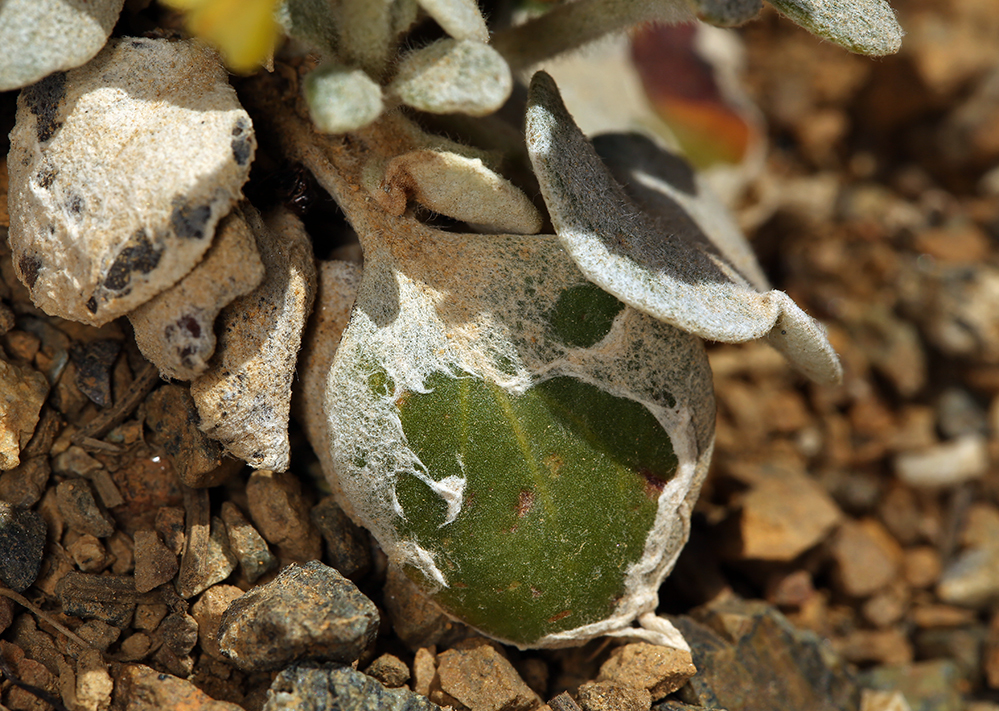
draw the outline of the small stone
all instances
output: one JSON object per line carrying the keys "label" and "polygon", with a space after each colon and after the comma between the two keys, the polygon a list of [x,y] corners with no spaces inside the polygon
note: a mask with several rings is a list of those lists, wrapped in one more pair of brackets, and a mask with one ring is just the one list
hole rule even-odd
{"label": "small stone", "polygon": [[186,388],[178,385],[166,384],[151,393],[145,400],[146,412],[146,423],[153,433],[153,442],[163,448],[183,484],[196,488],[215,486],[221,484],[215,476],[223,460],[223,453],[220,445],[207,437],[198,429],[198,417],[194,402]]}
{"label": "small stone", "polygon": [[939,426],[942,433],[946,438],[956,438],[967,434],[984,433],[988,430],[986,415],[984,410],[967,390],[952,387],[945,390],[938,399]]}
{"label": "small stone", "polygon": [[101,462],[91,456],[81,447],[73,445],[52,459],[52,471],[61,475],[87,478],[90,474],[103,468]]}
{"label": "small stone", "polygon": [[197,622],[201,649],[206,653],[217,659],[224,658],[220,650],[217,638],[220,625],[223,614],[232,602],[243,595],[243,591],[235,586],[227,585],[216,585],[203,592],[199,598],[191,607],[191,614]]}
{"label": "small stone", "polygon": [[18,329],[14,329],[5,334],[3,338],[3,348],[8,357],[19,364],[27,364],[33,361],[41,346],[41,340],[36,334]]}
{"label": "small stone", "polygon": [[977,433],[970,433],[920,452],[903,453],[895,456],[894,469],[900,480],[912,486],[922,488],[935,488],[952,486],[982,477],[989,467],[987,440],[984,435]]}
{"label": "small stone", "polygon": [[134,544],[131,538],[120,529],[107,539],[107,545],[110,550],[113,557],[113,561],[111,567],[113,574],[121,576],[126,575],[133,572],[134,566]]}
{"label": "small stone", "polygon": [[649,690],[644,688],[636,688],[612,682],[586,682],[578,688],[577,700],[582,711],[650,711],[652,702]]}
{"label": "small stone", "polygon": [[985,608],[999,597],[999,546],[982,547],[964,550],[943,572],[936,590],[939,599],[946,603],[975,608]]}
{"label": "small stone", "polygon": [[910,600],[909,589],[898,581],[896,581],[864,601],[861,610],[865,619],[875,626],[881,628],[887,627],[896,623],[907,613]]}
{"label": "small stone", "polygon": [[135,632],[125,639],[119,647],[119,651],[122,661],[138,661],[144,659],[149,652],[152,646],[152,640],[149,635],[143,632]]}
{"label": "small stone", "polygon": [[77,658],[76,671],[76,698],[78,707],[84,711],[102,711],[110,707],[114,684],[108,671],[108,667],[100,653],[96,650],[86,650]]}
{"label": "small stone", "polygon": [[739,557],[743,558],[779,561],[790,561],[825,538],[842,517],[839,508],[821,485],[803,474],[763,478],[742,499],[739,523],[740,543]]}
{"label": "small stone", "polygon": [[89,482],[83,479],[69,479],[59,483],[56,488],[56,495],[59,509],[68,526],[84,533],[89,533],[99,538],[105,538],[113,534],[115,530],[114,522],[105,510],[98,503],[95,499],[93,491]]}
{"label": "small stone", "polygon": [[410,677],[410,670],[401,659],[391,654],[383,654],[374,660],[365,671],[367,675],[376,679],[388,688],[398,688],[406,684]]}
{"label": "small stone", "polygon": [[48,456],[35,456],[22,461],[17,467],[0,473],[0,499],[14,505],[28,508],[34,506],[44,494],[51,470]]}
{"label": "small stone", "polygon": [[862,690],[860,711],[911,711],[911,708],[902,693],[897,691],[879,691],[868,689]]}
{"label": "small stone", "polygon": [[917,627],[924,628],[957,627],[968,626],[976,623],[977,615],[973,610],[944,604],[927,604],[914,607],[911,611],[910,618]]}
{"label": "small stone", "polygon": [[104,652],[113,644],[117,641],[121,633],[121,629],[111,625],[104,621],[99,619],[90,620],[79,626],[76,630],[77,635],[94,647]]}
{"label": "small stone", "polygon": [[355,580],[360,579],[371,567],[370,542],[366,531],[353,523],[336,502],[332,496],[328,496],[310,510],[310,517],[326,542],[327,562],[344,576]]}
{"label": "small stone", "polygon": [[307,662],[288,667],[279,673],[270,688],[262,711],[301,711],[305,709],[349,709],[353,711],[441,711],[440,707],[432,703],[425,697],[403,689],[387,689],[374,679],[352,669],[332,663],[323,665]]}
{"label": "small stone", "polygon": [[113,339],[98,339],[85,344],[74,344],[70,351],[73,361],[77,368],[74,383],[85,396],[100,407],[107,407],[112,403],[111,385],[112,369],[122,347],[121,341]]}
{"label": "small stone", "polygon": [[183,554],[186,540],[185,533],[185,512],[183,508],[166,506],[157,509],[154,527],[161,536],[165,545],[176,555]]}
{"label": "small stone", "polygon": [[11,364],[0,358],[0,470],[11,470],[19,464],[20,451],[29,441],[39,420],[41,408],[49,391],[49,385],[44,375],[32,369]]}
{"label": "small stone", "polygon": [[285,472],[255,471],[247,482],[246,490],[250,514],[257,528],[267,541],[277,546],[281,555],[298,563],[321,559],[322,554],[322,540],[318,532],[311,522],[308,505],[301,492],[301,485],[296,475]]}
{"label": "small stone", "polygon": [[426,647],[421,647],[415,653],[413,665],[413,690],[418,694],[425,696],[429,696],[431,687],[437,675],[436,662],[436,657],[434,649]]}
{"label": "small stone", "polygon": [[179,569],[176,555],[164,545],[155,531],[149,530],[139,530],[134,533],[135,586],[137,592],[144,593],[170,581],[175,577]]}
{"label": "small stone", "polygon": [[377,635],[379,616],[376,606],[357,590],[356,586],[331,568],[315,561],[301,565],[291,565],[269,583],[256,587],[232,603],[223,615],[218,637],[220,650],[243,670],[267,670],[280,668],[292,661],[306,658],[327,659],[344,662],[356,661]]}
{"label": "small stone", "polygon": [[223,503],[221,511],[221,517],[225,525],[231,547],[248,582],[252,584],[262,575],[277,566],[277,559],[270,551],[265,540],[260,534],[246,519],[236,505],[228,501]]}
{"label": "small stone", "polygon": [[166,616],[157,628],[156,632],[166,646],[179,657],[183,657],[192,651],[197,643],[199,629],[197,621],[190,615],[183,612],[175,612]]}
{"label": "small stone", "polygon": [[55,588],[55,593],[59,600],[64,613],[81,618],[100,620],[120,629],[125,627],[131,619],[136,606],[134,582],[130,576],[114,576],[69,572],[61,578]]}
{"label": "small stone", "polygon": [[28,588],[37,578],[44,554],[47,528],[45,522],[37,512],[13,506],[0,500],[0,550],[3,554],[0,558],[0,581],[15,591],[20,592]]}
{"label": "small stone", "polygon": [[933,660],[907,664],[901,664],[876,667],[862,674],[861,685],[872,689],[901,693],[914,711],[961,711],[965,708],[961,690],[966,685],[966,681],[955,663],[949,660]]}
{"label": "small stone", "polygon": [[183,709],[187,711],[244,711],[241,707],[233,703],[214,700],[190,682],[168,674],[161,673],[143,665],[129,664],[124,666],[117,680],[116,697],[123,699],[123,707],[131,711],[161,711],[165,709]]}
{"label": "small stone", "polygon": [[89,534],[83,534],[71,543],[67,549],[79,569],[87,573],[96,573],[102,571],[108,564],[108,558],[105,550],[99,539]]}
{"label": "small stone", "polygon": [[247,209],[246,218],[257,239],[257,246],[267,272],[259,288],[227,305],[219,319],[219,356],[208,370],[192,382],[191,389],[201,420],[200,428],[209,436],[220,441],[229,453],[258,469],[285,471],[289,464],[288,424],[292,385],[301,338],[314,299],[316,278],[310,238],[298,218],[286,210],[273,215],[266,226],[256,213]]}
{"label": "small stone", "polygon": [[518,711],[532,709],[541,703],[536,693],[525,684],[509,661],[500,654],[491,644],[484,643],[469,649],[449,649],[438,656],[438,673],[441,689],[447,694],[474,711]]}
{"label": "small stone", "polygon": [[697,671],[693,664],[690,651],[682,650],[640,642],[625,645],[612,651],[610,657],[601,667],[596,681],[609,681],[623,685],[650,691],[653,701],[657,701],[681,686]]}
{"label": "small stone", "polygon": [[912,588],[926,588],[935,584],[940,578],[942,567],[940,556],[936,549],[927,545],[905,549],[903,572],[905,580]]}
{"label": "small stone", "polygon": [[913,658],[913,649],[907,635],[897,629],[885,629],[883,630],[854,630],[841,640],[837,640],[835,647],[845,660],[858,664],[876,663],[881,664],[901,664],[911,662]]}
{"label": "small stone", "polygon": [[154,631],[165,617],[168,611],[167,605],[159,603],[147,603],[145,604],[139,604],[136,609],[133,624],[134,629],[148,631]]}
{"label": "small stone", "polygon": [[843,592],[854,597],[867,597],[890,583],[897,577],[902,561],[902,549],[880,523],[873,519],[867,519],[860,521],[847,521],[842,524],[832,541],[831,554],[835,563],[836,582]]}
{"label": "small stone", "polygon": [[390,566],[387,573],[384,591],[384,605],[397,635],[410,648],[419,648],[435,644],[443,638],[449,625],[453,624],[438,605],[422,593],[406,575],[395,566]]}

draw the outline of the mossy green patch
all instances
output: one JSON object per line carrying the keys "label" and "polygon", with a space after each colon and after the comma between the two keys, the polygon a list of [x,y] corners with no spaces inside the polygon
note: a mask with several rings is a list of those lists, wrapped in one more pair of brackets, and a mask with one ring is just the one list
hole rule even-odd
{"label": "mossy green patch", "polygon": [[626,569],[641,558],[663,484],[675,474],[677,463],[671,441],[654,416],[641,403],[611,395],[594,386],[569,377],[558,377],[539,384],[521,395],[513,395],[490,382],[470,376],[456,377],[438,372],[427,380],[428,393],[404,393],[398,398],[400,416],[408,442],[435,481],[451,475],[467,478],[462,507],[456,520],[445,525],[446,507],[442,499],[415,476],[401,476],[395,489],[406,518],[398,524],[399,533],[430,551],[449,585],[434,596],[448,611],[493,636],[526,645],[550,634],[608,618],[623,592]]}

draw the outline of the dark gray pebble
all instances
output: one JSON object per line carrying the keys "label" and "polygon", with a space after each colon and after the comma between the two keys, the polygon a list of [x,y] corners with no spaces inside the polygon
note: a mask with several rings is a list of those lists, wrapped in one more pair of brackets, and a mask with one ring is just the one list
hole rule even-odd
{"label": "dark gray pebble", "polygon": [[331,663],[323,665],[307,662],[284,669],[271,685],[262,711],[330,711],[336,709],[349,709],[353,711],[440,711],[440,707],[430,701],[425,697],[403,689],[387,689],[374,679],[350,668]]}
{"label": "dark gray pebble", "polygon": [[7,503],[0,501],[0,568],[0,580],[7,586],[17,592],[23,591],[33,583],[38,575],[44,551],[47,526],[38,513],[29,509],[19,508]]}

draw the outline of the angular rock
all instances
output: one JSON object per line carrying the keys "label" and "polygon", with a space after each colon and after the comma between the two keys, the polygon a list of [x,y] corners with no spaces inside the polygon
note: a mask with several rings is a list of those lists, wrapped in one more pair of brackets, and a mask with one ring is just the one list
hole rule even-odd
{"label": "angular rock", "polygon": [[86,711],[101,711],[110,707],[114,684],[102,655],[96,650],[86,650],[77,658],[76,671],[77,682],[75,691],[77,704]]}
{"label": "angular rock", "polygon": [[321,711],[339,709],[354,711],[441,711],[440,707],[432,703],[425,697],[403,689],[387,689],[375,680],[350,668],[331,663],[323,665],[307,662],[284,669],[275,679],[268,692],[263,711]]}
{"label": "angular rock", "polygon": [[167,615],[159,625],[156,631],[157,636],[161,638],[165,646],[178,657],[182,657],[190,653],[198,642],[199,632],[199,626],[194,616],[179,611]]}
{"label": "angular rock", "polygon": [[91,401],[101,407],[108,407],[112,401],[111,385],[112,369],[122,346],[121,341],[116,339],[100,339],[84,344],[74,344],[70,351],[70,355],[77,369],[74,382],[78,390]]}
{"label": "angular rock", "polygon": [[16,467],[7,471],[0,473],[0,499],[17,506],[28,507],[34,506],[44,494],[51,470],[48,456],[34,456],[23,461]]}
{"label": "angular rock", "polygon": [[265,540],[260,534],[246,519],[236,505],[228,501],[223,503],[221,511],[221,517],[225,525],[231,549],[236,556],[240,566],[249,583],[254,583],[260,576],[274,568],[277,563],[277,559],[270,551]]}
{"label": "angular rock", "polygon": [[279,473],[265,470],[253,472],[247,483],[246,490],[250,514],[257,528],[267,541],[277,546],[281,555],[297,562],[305,562],[322,558],[322,543],[319,533],[311,522],[308,504],[302,494],[300,482],[296,476],[287,472]]}
{"label": "angular rock", "polygon": [[136,38],[113,39],[97,57],[83,67],[49,77],[19,96],[18,121],[11,135],[10,171],[11,247],[17,276],[29,288],[33,301],[48,314],[99,326],[134,309],[181,279],[199,262],[211,244],[216,224],[239,198],[242,184],[246,181],[255,146],[250,118],[239,104],[216,53],[199,42]]}
{"label": "angular rock", "polygon": [[540,700],[535,692],[527,686],[510,663],[490,644],[485,643],[470,649],[449,649],[438,656],[438,674],[441,688],[444,692],[469,708],[478,711],[525,711],[540,705]]}
{"label": "angular rock", "polygon": [[137,592],[144,593],[170,581],[175,577],[179,569],[176,555],[165,546],[155,531],[149,530],[141,530],[134,533],[135,588]]}
{"label": "angular rock", "polygon": [[104,45],[118,18],[125,0],[100,0],[81,6],[56,0],[11,0],[0,5],[0,45],[5,48],[0,60],[0,91],[8,91],[33,84],[51,73],[63,71],[82,65],[97,54]]}
{"label": "angular rock", "polygon": [[405,644],[412,648],[420,648],[435,644],[443,638],[449,626],[456,624],[452,622],[437,604],[421,593],[414,583],[401,571],[395,566],[390,566],[386,578],[384,593],[384,604],[393,626],[394,631]]}
{"label": "angular rock", "polygon": [[116,697],[122,699],[123,707],[131,711],[161,711],[165,709],[183,709],[187,711],[243,711],[241,707],[233,703],[214,700],[190,682],[168,674],[161,673],[143,665],[128,664],[124,667],[117,680],[119,687],[116,691]]}
{"label": "angular rock", "polygon": [[362,577],[371,566],[370,542],[366,531],[353,523],[331,496],[325,498],[310,510],[310,518],[321,534],[326,544],[327,562],[344,576],[356,580]]}
{"label": "angular rock", "polygon": [[106,651],[109,647],[117,641],[121,634],[121,629],[113,626],[102,620],[94,619],[86,622],[76,629],[77,634],[91,645],[102,652]]}
{"label": "angular rock", "polygon": [[609,682],[638,689],[648,689],[654,702],[681,687],[697,670],[694,666],[690,652],[682,650],[640,642],[626,645],[613,650],[610,657],[601,667],[597,678],[599,682]]}
{"label": "angular rock", "polygon": [[168,384],[157,389],[146,398],[146,423],[153,432],[153,441],[164,449],[184,485],[196,488],[215,486],[221,483],[214,475],[224,460],[221,445],[207,437],[198,429],[198,416],[194,402],[186,388],[176,385]]}
{"label": "angular rock", "polygon": [[69,479],[59,483],[56,488],[56,499],[61,513],[68,526],[84,533],[89,533],[99,538],[105,538],[113,534],[115,530],[114,522],[106,511],[95,499],[91,485],[85,479]]}
{"label": "angular rock", "polygon": [[27,445],[39,420],[41,408],[49,391],[49,385],[44,375],[30,368],[16,366],[0,358],[0,470],[8,470],[18,466],[21,448]]}
{"label": "angular rock", "polygon": [[102,571],[108,564],[107,552],[99,539],[89,534],[84,534],[67,546],[67,551],[81,571],[89,573],[97,573]]}
{"label": "angular rock", "polygon": [[243,590],[231,585],[216,585],[203,592],[199,598],[191,607],[191,616],[197,621],[199,638],[202,651],[217,659],[224,658],[220,650],[217,638],[222,616],[231,603],[243,595]]}
{"label": "angular rock", "polygon": [[401,659],[391,654],[383,654],[374,660],[365,671],[367,675],[376,679],[388,688],[397,688],[403,686],[410,678],[410,670]]}
{"label": "angular rock", "polygon": [[129,316],[135,332],[136,343],[144,356],[158,367],[163,377],[180,380],[193,380],[207,369],[216,347],[214,323],[219,312],[236,298],[247,294],[257,287],[264,277],[264,270],[251,229],[238,208],[220,221],[214,241],[203,259],[184,279],[137,308]]}
{"label": "angular rock", "polygon": [[435,653],[432,648],[422,647],[416,651],[414,656],[413,669],[413,691],[424,696],[428,696],[430,692],[431,686],[437,675]]}
{"label": "angular rock", "polygon": [[136,595],[133,578],[126,576],[108,576],[71,572],[64,575],[55,588],[55,593],[59,600],[64,613],[81,618],[100,620],[120,629],[125,627],[131,619],[136,606]]}
{"label": "angular rock", "polygon": [[201,417],[201,429],[209,436],[220,441],[229,453],[256,468],[283,471],[288,468],[290,452],[287,431],[293,378],[302,334],[313,303],[316,279],[311,242],[300,221],[289,211],[275,213],[266,226],[255,212],[247,211],[246,217],[255,234],[260,255],[267,268],[265,279],[253,292],[234,301],[222,311],[219,326],[219,357],[205,373],[192,382],[191,391]]}
{"label": "angular rock", "polygon": [[836,580],[843,592],[850,596],[863,597],[870,595],[891,582],[898,576],[902,564],[903,550],[883,526],[873,518],[860,521],[848,521],[843,523],[833,540],[831,551],[836,566],[835,570]]}
{"label": "angular rock", "polygon": [[582,711],[650,711],[652,702],[649,690],[644,688],[637,688],[613,682],[587,682],[579,687],[577,695],[578,704]]}
{"label": "angular rock", "polygon": [[226,579],[236,568],[238,561],[230,548],[224,524],[218,517],[211,517],[207,490],[186,488],[184,492],[186,514],[185,547],[180,566],[177,583],[178,593],[185,598],[189,598]]}
{"label": "angular rock", "polygon": [[731,711],[750,711],[756,709],[808,709],[812,711],[836,711],[854,706],[858,692],[855,681],[845,664],[813,633],[795,629],[779,611],[761,602],[731,599],[723,603],[707,606],[693,611],[697,618],[682,616],[672,620],[690,645],[693,661],[699,671],[680,691],[681,699],[686,703]]}
{"label": "angular rock", "polygon": [[38,576],[45,548],[46,523],[38,513],[29,509],[25,509],[0,501],[0,549],[3,553],[0,557],[0,582],[17,592],[27,589]]}
{"label": "angular rock", "polygon": [[253,589],[232,603],[223,615],[218,635],[219,649],[238,667],[245,670],[272,670],[302,659],[326,659],[349,663],[358,659],[375,638],[379,621],[378,609],[353,584],[331,568],[315,561],[306,564],[289,566],[271,582]]}
{"label": "angular rock", "polygon": [[945,603],[975,608],[986,608],[999,597],[999,546],[966,549],[944,570],[936,589],[938,597]]}

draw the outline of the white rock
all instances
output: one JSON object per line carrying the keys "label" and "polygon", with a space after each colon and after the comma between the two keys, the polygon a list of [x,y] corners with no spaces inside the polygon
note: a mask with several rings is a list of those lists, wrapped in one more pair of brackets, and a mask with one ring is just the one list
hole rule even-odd
{"label": "white rock", "polygon": [[38,421],[41,407],[48,393],[49,386],[45,376],[34,370],[16,366],[0,358],[0,470],[12,469],[19,464],[20,449],[29,442]]}
{"label": "white rock", "polygon": [[28,288],[35,303],[50,314],[99,326],[141,305],[191,271],[210,247],[216,224],[240,197],[256,147],[250,118],[240,106],[216,53],[196,42],[125,38],[113,41],[86,66],[49,77],[21,93],[8,163],[10,171],[10,243],[17,275]]}
{"label": "white rock", "polygon": [[903,453],[896,456],[894,462],[895,472],[901,480],[913,486],[926,488],[953,486],[983,476],[988,468],[988,450],[986,437],[977,433],[971,433],[920,452]]}

